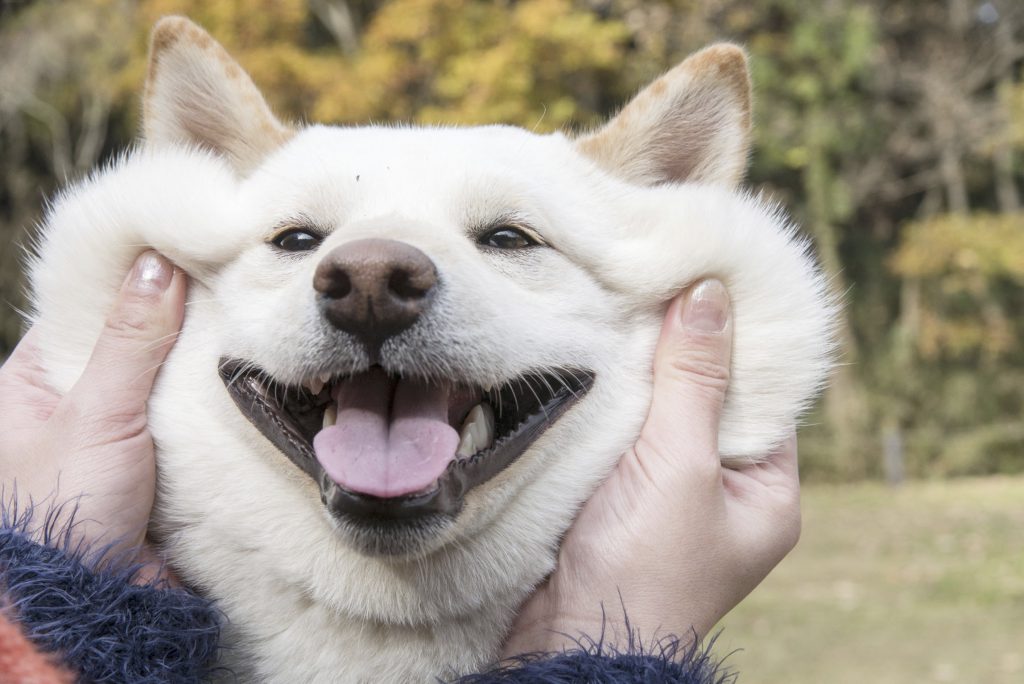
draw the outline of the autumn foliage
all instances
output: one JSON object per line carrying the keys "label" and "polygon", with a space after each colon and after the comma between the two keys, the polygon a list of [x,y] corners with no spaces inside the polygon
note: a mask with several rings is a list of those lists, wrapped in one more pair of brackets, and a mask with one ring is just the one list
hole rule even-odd
{"label": "autumn foliage", "polygon": [[743,43],[750,52],[756,93],[756,141],[749,179],[753,188],[777,197],[811,236],[827,271],[848,304],[843,334],[845,363],[802,437],[803,472],[810,477],[849,478],[883,475],[883,445],[896,448],[913,476],[1024,471],[1024,212],[1020,197],[1024,168],[1024,4],[1014,0],[929,2],[924,0],[810,3],[799,0],[507,0],[493,3],[476,0],[31,0],[0,5],[0,288],[0,356],[20,335],[20,252],[46,195],[132,143],[150,26],[163,14],[185,14],[206,27],[247,68],[282,117],[299,122],[469,124],[504,121],[542,132],[594,126],[644,83],[708,42],[725,39]]}

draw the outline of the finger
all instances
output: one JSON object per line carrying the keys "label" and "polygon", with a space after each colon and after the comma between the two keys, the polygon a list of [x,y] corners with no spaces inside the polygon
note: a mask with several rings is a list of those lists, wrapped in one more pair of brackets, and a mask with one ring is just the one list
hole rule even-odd
{"label": "finger", "polygon": [[0,368],[0,379],[6,378],[31,379],[37,382],[42,375],[42,369],[39,357],[39,329],[33,325],[25,334],[16,346],[10,355]]}
{"label": "finger", "polygon": [[7,360],[0,369],[0,416],[7,420],[12,432],[16,429],[27,430],[48,420],[61,398],[54,389],[47,384],[46,375],[42,365],[39,343],[41,333],[38,326],[33,326],[23,337]]}
{"label": "finger", "polygon": [[736,539],[755,556],[761,556],[771,561],[772,566],[794,547],[799,538],[801,529],[800,486],[798,470],[797,440],[795,430],[764,461],[733,470],[725,469],[725,487],[734,525]]}
{"label": "finger", "polygon": [[769,457],[766,468],[772,468],[775,472],[766,472],[759,475],[764,486],[772,492],[782,511],[790,514],[785,517],[795,523],[796,536],[793,540],[794,545],[799,535],[800,521],[800,482],[798,460],[797,436],[794,430]]}
{"label": "finger", "polygon": [[797,436],[794,429],[789,435],[772,453],[768,459],[768,463],[772,464],[783,477],[788,481],[794,482],[798,489],[799,485],[798,450],[797,443]]}
{"label": "finger", "polygon": [[796,432],[792,431],[789,436],[762,459],[745,464],[736,465],[724,471],[724,478],[727,491],[735,498],[745,503],[752,499],[773,504],[777,502],[799,497],[799,477]]}
{"label": "finger", "polygon": [[70,392],[67,399],[80,410],[102,423],[117,422],[134,423],[145,416],[145,406],[158,370],[174,342],[184,316],[185,276],[163,257],[151,250],[139,256],[124,282],[83,374]]}
{"label": "finger", "polygon": [[653,397],[648,417],[640,438],[663,461],[662,465],[671,473],[679,467],[678,453],[704,459],[703,464],[719,468],[717,441],[721,413],[728,385],[732,340],[732,324],[728,294],[720,280],[710,279],[699,282],[673,301],[667,312],[655,354]]}
{"label": "finger", "polygon": [[778,503],[783,532],[782,546],[788,551],[794,547],[799,539],[802,526],[800,496],[800,480],[799,475],[797,438],[795,429],[789,436],[769,458],[769,462],[776,467],[777,479],[771,485]]}

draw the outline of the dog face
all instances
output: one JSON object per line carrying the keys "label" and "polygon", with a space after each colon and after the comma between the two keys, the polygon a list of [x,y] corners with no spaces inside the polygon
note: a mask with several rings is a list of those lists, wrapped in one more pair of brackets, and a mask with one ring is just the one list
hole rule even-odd
{"label": "dog face", "polygon": [[[534,445],[573,408],[589,405],[588,394],[610,373],[608,360],[631,351],[633,306],[578,262],[587,252],[587,237],[565,229],[581,219],[565,208],[583,205],[591,190],[566,186],[552,193],[560,171],[582,162],[565,140],[542,140],[515,129],[443,130],[343,130],[318,127],[301,132],[240,184],[241,205],[255,208],[237,240],[243,251],[221,269],[211,288],[222,333],[221,378],[239,411],[280,453],[314,480],[332,524],[363,553],[418,554],[473,532],[502,510],[492,499],[512,496],[523,471],[537,467]],[[521,154],[553,160],[551,167],[522,168],[515,158]],[[586,215],[591,223],[602,218],[591,202]],[[603,473],[608,465],[597,460],[588,467]]]}
{"label": "dog face", "polygon": [[66,389],[83,367],[126,265],[144,244],[166,253],[192,277],[186,322],[150,401],[150,424],[160,452],[157,532],[184,577],[211,593],[257,642],[264,613],[267,640],[299,603],[326,606],[334,617],[414,626],[491,610],[471,663],[490,656],[523,594],[550,570],[555,546],[576,510],[637,436],[649,399],[652,350],[666,302],[697,277],[724,279],[732,297],[736,336],[720,446],[725,458],[756,458],[784,436],[822,381],[829,363],[833,305],[807,251],[775,209],[731,190],[744,169],[749,127],[749,86],[743,54],[732,46],[709,47],[646,88],[603,129],[576,139],[499,126],[463,129],[287,127],[276,120],[247,76],[206,33],[186,20],[171,18],[155,28],[145,103],[145,148],[61,198],[50,214],[31,280],[52,383]]}

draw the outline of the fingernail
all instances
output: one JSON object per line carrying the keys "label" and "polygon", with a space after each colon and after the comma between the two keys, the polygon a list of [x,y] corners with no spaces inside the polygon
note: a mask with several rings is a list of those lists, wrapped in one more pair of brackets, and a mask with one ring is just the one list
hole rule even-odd
{"label": "fingernail", "polygon": [[681,316],[681,321],[684,327],[704,332],[719,332],[723,331],[727,322],[729,313],[729,297],[724,285],[716,279],[707,279],[693,287],[683,309]]}
{"label": "fingernail", "polygon": [[136,260],[128,278],[131,289],[140,294],[153,294],[163,292],[169,287],[173,274],[173,266],[155,251],[148,251],[141,254]]}

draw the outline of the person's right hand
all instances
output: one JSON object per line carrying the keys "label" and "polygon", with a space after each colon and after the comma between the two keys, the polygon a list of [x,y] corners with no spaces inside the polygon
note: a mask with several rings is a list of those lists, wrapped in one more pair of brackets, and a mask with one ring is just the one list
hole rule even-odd
{"label": "person's right hand", "polygon": [[799,484],[795,433],[763,462],[733,469],[722,467],[717,442],[722,409],[728,384],[733,330],[728,295],[718,280],[698,283],[669,306],[655,356],[653,403],[638,441],[585,506],[562,542],[555,571],[524,604],[503,651],[506,657],[529,652],[549,652],[575,647],[574,637],[583,634],[623,649],[630,641],[623,623],[623,609],[645,643],[659,634],[701,638],[761,581],[797,543],[800,530]]}
{"label": "person's right hand", "polygon": [[159,368],[173,345],[183,320],[186,276],[158,253],[149,251],[139,256],[123,285],[86,368],[72,389],[63,397],[45,383],[36,330],[30,329],[0,370],[0,463],[6,500],[16,494],[20,508],[31,502],[48,509],[63,505],[64,521],[75,507],[75,537],[93,546],[117,542],[115,549],[141,548],[154,501],[156,475],[153,442],[147,426],[146,403]]}

